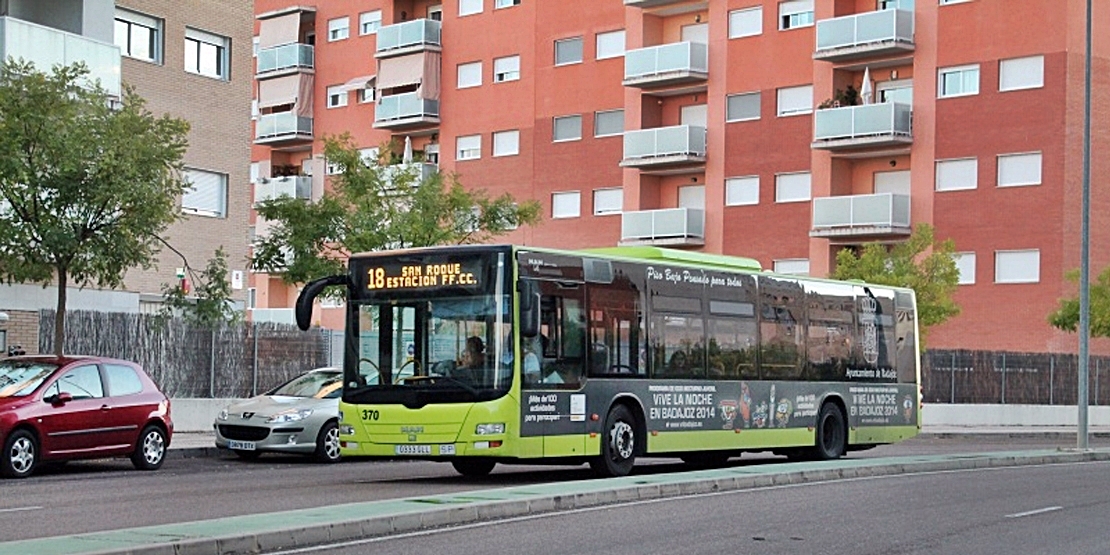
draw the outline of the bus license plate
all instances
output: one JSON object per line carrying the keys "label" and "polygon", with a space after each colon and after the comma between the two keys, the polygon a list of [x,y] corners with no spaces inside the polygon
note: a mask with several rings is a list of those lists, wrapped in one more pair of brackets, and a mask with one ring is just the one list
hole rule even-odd
{"label": "bus license plate", "polygon": [[456,455],[455,448],[455,444],[444,444],[439,446],[439,453],[441,456],[452,455]]}
{"label": "bus license plate", "polygon": [[255,442],[250,442],[233,440],[229,440],[228,445],[229,449],[235,450],[248,451],[252,451],[256,450],[256,446]]}
{"label": "bus license plate", "polygon": [[400,455],[431,455],[431,445],[409,445],[395,445],[395,454]]}

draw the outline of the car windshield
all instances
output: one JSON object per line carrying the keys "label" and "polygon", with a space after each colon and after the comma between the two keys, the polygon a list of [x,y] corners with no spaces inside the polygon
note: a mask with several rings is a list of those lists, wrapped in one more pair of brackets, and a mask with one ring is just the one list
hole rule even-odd
{"label": "car windshield", "polygon": [[7,397],[20,397],[30,395],[53,371],[57,369],[59,365],[28,360],[5,360],[0,362],[0,398]]}
{"label": "car windshield", "polygon": [[300,376],[272,390],[267,394],[277,396],[327,398],[335,398],[339,396],[342,383],[341,374],[337,369],[333,371],[313,371]]}

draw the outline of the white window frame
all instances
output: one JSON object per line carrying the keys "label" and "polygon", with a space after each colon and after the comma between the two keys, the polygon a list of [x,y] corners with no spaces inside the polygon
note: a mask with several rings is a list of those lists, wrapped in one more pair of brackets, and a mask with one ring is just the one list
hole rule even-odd
{"label": "white window frame", "polygon": [[760,186],[760,180],[758,175],[752,175],[748,176],[739,176],[725,179],[725,206],[747,206],[759,204]]}
{"label": "white window frame", "polygon": [[[1021,249],[1019,250],[995,250],[995,284],[1001,284],[1040,283],[1040,249]],[[1032,270],[1023,272],[1011,265],[1019,264],[1028,266],[1035,261]],[[1035,260],[1021,259],[1031,257]],[[1008,264],[1012,266],[1003,267]]]}
{"label": "white window frame", "polygon": [[[186,27],[184,41],[184,70],[189,73],[223,81],[229,80],[230,56],[230,38],[190,27]],[[205,62],[210,56],[215,56],[215,71],[207,71]],[[190,50],[195,54],[196,67],[190,67]]]}
{"label": "white window frame", "polygon": [[778,274],[791,275],[808,276],[810,272],[810,260],[807,258],[787,258],[783,259],[775,259],[772,264],[773,272]]}
{"label": "white window frame", "polygon": [[[979,64],[971,64],[967,65],[939,68],[937,76],[937,98],[953,98],[977,95],[980,90],[980,79],[981,73]],[[960,81],[960,90],[955,92],[947,92],[945,86],[945,77],[951,74],[958,74],[961,76]],[[974,81],[972,84],[968,80],[970,75],[974,75]]]}
{"label": "white window frame", "polygon": [[[554,64],[556,67],[583,63],[584,57],[584,40],[582,36],[570,37],[554,40]],[[578,55],[577,59],[572,59],[565,61],[559,61],[560,45],[570,44],[578,42]]]}
{"label": "white window frame", "polygon": [[[595,37],[595,60],[601,60],[622,57],[625,55],[626,47],[626,36],[624,28],[617,30],[597,33]],[[619,50],[614,49],[615,41],[619,35]]]}
{"label": "white window frame", "polygon": [[[809,202],[812,198],[812,176],[811,172],[783,172],[775,175],[775,202],[779,204],[784,203]],[[787,186],[791,187],[800,186],[800,182],[796,184],[792,182],[794,178],[801,178],[804,176],[807,182],[805,194],[803,195],[789,189]]]}
{"label": "white window frame", "polygon": [[763,32],[763,6],[753,7],[735,10],[729,12],[729,39],[734,39],[761,35]]}
{"label": "white window frame", "polygon": [[958,285],[972,285],[976,283],[976,272],[977,258],[975,252],[958,252],[952,254],[958,273]]}
{"label": "white window frame", "polygon": [[[164,20],[132,10],[116,7],[114,19],[114,42],[120,49],[122,55],[130,58],[162,65],[164,29]],[[147,45],[150,50],[149,57],[137,55],[132,47],[135,43],[132,39],[132,32],[134,27],[141,27],[150,33],[151,44]],[[126,37],[122,45],[118,34],[120,23],[126,25]]]}
{"label": "white window frame", "polygon": [[358,150],[360,159],[365,166],[369,167],[380,165],[380,147],[368,147],[366,148],[362,148]]}
{"label": "white window frame", "polygon": [[481,134],[474,135],[460,136],[456,137],[456,161],[476,160],[481,158]]}
{"label": "white window frame", "polygon": [[593,215],[598,216],[603,216],[618,215],[623,213],[623,190],[620,186],[613,188],[601,188],[593,190]]}
{"label": "white window frame", "polygon": [[[936,160],[935,165],[935,191],[940,192],[968,190],[972,190],[977,189],[978,179],[978,162],[977,158],[961,158],[957,159],[948,159]],[[970,175],[971,182],[959,181],[953,185],[946,181],[942,182],[946,173],[943,168],[951,168],[948,172],[959,172],[953,174],[958,177],[962,175]]]}
{"label": "white window frame", "polygon": [[499,9],[510,8],[514,6],[520,5],[521,0],[495,0],[494,9]]}
{"label": "white window frame", "polygon": [[328,20],[328,25],[327,42],[335,42],[349,38],[349,16],[343,16],[345,17],[336,18]]}
{"label": "white window frame", "polygon": [[260,162],[251,162],[249,168],[249,183],[254,184],[258,183],[260,178],[260,174],[261,166]]}
{"label": "white window frame", "polygon": [[[733,122],[752,121],[761,119],[762,101],[760,90],[755,92],[739,93],[726,96],[726,122]],[[734,99],[750,98],[755,97],[756,109],[756,115],[753,117],[742,117],[734,118],[730,116],[731,101]]]}
{"label": "white window frame", "polygon": [[520,150],[519,145],[520,134],[519,130],[506,130],[492,133],[492,156],[497,157],[512,156],[519,155]]}
{"label": "white window frame", "polygon": [[939,5],[951,5],[965,3],[972,1],[970,0],[939,0]]}
{"label": "white window frame", "polygon": [[999,92],[1004,92],[1044,88],[1044,55],[999,60]]}
{"label": "white window frame", "polygon": [[513,55],[493,59],[493,83],[501,83],[505,82],[516,81],[520,79],[520,55]]}
{"label": "white window frame", "polygon": [[459,0],[459,5],[458,16],[463,17],[482,13],[484,9],[484,0]]}
{"label": "white window frame", "polygon": [[[582,139],[582,116],[579,114],[571,114],[567,115],[553,117],[552,137],[554,142],[558,143],[565,142],[577,141]],[[576,136],[559,138],[557,135],[558,123],[561,121],[569,121],[576,119],[578,120],[577,132]]]}
{"label": "white window frame", "polygon": [[814,0],[785,0],[778,3],[778,26],[780,31],[809,27],[815,25],[814,6]]}
{"label": "white window frame", "polygon": [[[599,138],[616,136],[620,136],[624,134],[624,109],[617,109],[613,110],[606,110],[596,111],[594,115],[594,137]],[[617,132],[600,132],[601,126],[599,123],[602,117],[620,113],[621,123],[621,130]]]}
{"label": "white window frame", "polygon": [[483,81],[483,65],[481,61],[476,61],[457,65],[457,88],[460,89],[472,88],[481,86]]}
{"label": "white window frame", "polygon": [[359,13],[359,32],[360,36],[365,36],[378,33],[376,32],[382,27],[382,12],[380,9]]}
{"label": "white window frame", "polygon": [[[1002,154],[997,156],[997,187],[1001,188],[1014,187],[1033,186],[1042,184],[1043,176],[1043,161],[1041,152]],[[1019,175],[1019,179],[1012,179],[1005,182],[1003,180],[1006,173],[1021,173],[1022,166],[1035,167],[1035,176],[1026,177]],[[1012,164],[1017,166],[1009,166]]]}
{"label": "white window frame", "polygon": [[[193,168],[184,168],[183,179],[189,184],[183,193],[181,199],[182,213],[206,217],[223,218],[227,217],[228,193],[228,174]],[[199,184],[215,186],[217,190],[213,193],[200,193],[197,189],[197,182],[190,179],[190,177],[202,178]],[[198,206],[201,200],[210,204],[204,206]]]}
{"label": "white window frame", "polygon": [[376,88],[372,87],[367,87],[358,90],[359,100],[357,101],[361,104],[371,103],[376,100]]}
{"label": "white window frame", "polygon": [[[813,84],[779,88],[776,92],[776,113],[778,117],[789,117],[810,114],[813,112]],[[795,107],[792,106],[788,109],[784,109],[784,95],[792,96],[796,95],[800,96],[806,92],[808,90],[808,101]]]}
{"label": "white window frame", "polygon": [[348,105],[349,93],[342,84],[327,87],[326,92],[326,108],[329,109],[344,107]]}
{"label": "white window frame", "polygon": [[577,218],[581,216],[581,191],[561,191],[559,192],[553,192],[551,196],[552,200],[552,219],[562,219]]}

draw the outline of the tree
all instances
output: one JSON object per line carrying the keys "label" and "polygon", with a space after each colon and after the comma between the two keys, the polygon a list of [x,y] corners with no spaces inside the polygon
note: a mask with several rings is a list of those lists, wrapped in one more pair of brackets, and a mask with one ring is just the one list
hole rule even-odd
{"label": "tree", "polygon": [[959,276],[954,257],[955,247],[951,239],[940,242],[935,241],[933,227],[927,224],[918,224],[908,240],[890,247],[879,243],[867,243],[859,253],[849,249],[841,249],[836,256],[836,270],[831,277],[844,280],[855,279],[877,284],[912,288],[915,292],[918,306],[918,319],[922,335],[921,348],[924,349],[924,336],[929,328],[938,325],[959,314],[960,310],[951,297],[957,287]]}
{"label": "tree", "polygon": [[[1110,266],[1099,274],[1095,282],[1089,285],[1089,334],[1094,337],[1110,337]],[[1048,321],[1053,326],[1063,331],[1076,332],[1078,328],[1080,304],[1077,296],[1065,299],[1061,299],[1059,308],[1049,315]],[[1077,269],[1066,273],[1067,280],[1079,284],[1080,273]]]}
{"label": "tree", "polygon": [[0,278],[10,282],[55,285],[58,291],[55,324],[55,353],[61,355],[64,346],[67,285],[119,287],[128,268],[150,267],[158,250],[159,234],[178,217],[177,201],[186,186],[180,177],[181,161],[187,145],[188,122],[167,116],[155,117],[146,110],[142,99],[128,88],[118,103],[112,103],[102,87],[89,83],[85,66],[54,67],[50,73],[37,71],[31,63],[13,60],[0,66]]}
{"label": "tree", "polygon": [[508,193],[492,199],[484,190],[465,189],[455,177],[438,174],[420,183],[415,171],[400,171],[401,166],[383,166],[376,160],[364,160],[347,135],[325,139],[325,158],[343,170],[332,178],[331,186],[318,201],[310,203],[286,197],[264,201],[257,209],[259,216],[274,223],[269,234],[255,244],[251,264],[257,270],[281,274],[286,283],[302,283],[325,276],[342,273],[348,253],[398,248],[456,244],[482,243],[522,225],[532,225],[539,220],[539,205],[535,200],[519,204]]}
{"label": "tree", "polygon": [[229,267],[226,253],[221,245],[215,252],[214,257],[208,260],[206,268],[198,274],[185,260],[186,282],[171,284],[163,284],[164,303],[159,315],[164,321],[178,314],[189,323],[211,329],[215,329],[223,325],[237,323],[241,318],[241,312],[234,309],[232,302],[232,289],[228,279]]}

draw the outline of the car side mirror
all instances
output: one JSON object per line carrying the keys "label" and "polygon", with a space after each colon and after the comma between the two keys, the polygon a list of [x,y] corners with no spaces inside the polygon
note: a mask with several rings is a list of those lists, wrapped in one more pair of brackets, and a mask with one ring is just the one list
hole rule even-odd
{"label": "car side mirror", "polygon": [[57,406],[62,406],[74,400],[71,393],[67,392],[62,392],[58,394],[53,396],[51,400],[51,404]]}

